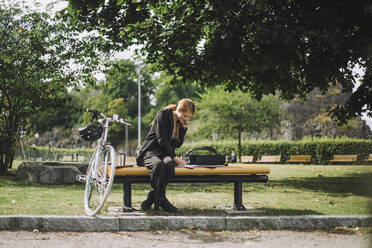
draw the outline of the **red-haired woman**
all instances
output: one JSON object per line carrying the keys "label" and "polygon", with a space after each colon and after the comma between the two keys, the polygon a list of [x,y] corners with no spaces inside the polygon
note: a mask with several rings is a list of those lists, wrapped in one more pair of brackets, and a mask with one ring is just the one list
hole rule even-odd
{"label": "red-haired woman", "polygon": [[190,119],[195,112],[195,105],[193,101],[189,99],[181,99],[177,105],[170,105],[159,111],[152,123],[151,128],[141,147],[137,160],[137,164],[140,166],[146,166],[150,171],[150,179],[153,190],[149,192],[147,199],[141,204],[141,209],[144,210],[150,209],[153,203],[156,210],[160,207],[165,211],[170,212],[176,212],[177,208],[171,204],[165,196],[166,192],[165,191],[169,178],[174,176],[174,167],[178,165],[182,166],[187,163],[175,154],[175,149],[179,147],[183,144],[184,139]]}

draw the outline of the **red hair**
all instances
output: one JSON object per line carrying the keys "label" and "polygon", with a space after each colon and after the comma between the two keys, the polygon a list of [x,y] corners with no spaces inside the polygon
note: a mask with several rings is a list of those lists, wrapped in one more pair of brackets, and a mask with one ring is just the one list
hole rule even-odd
{"label": "red hair", "polygon": [[[165,107],[165,109],[170,109],[173,111],[178,110],[178,111],[183,113],[187,112],[191,112],[193,115],[195,112],[195,104],[191,99],[187,99],[185,98],[178,101],[177,106],[176,104],[172,104]],[[178,141],[179,139],[179,131],[181,124],[178,122],[177,122],[175,127],[176,131],[176,137]]]}
{"label": "red hair", "polygon": [[184,113],[187,112],[191,112],[193,115],[195,112],[195,103],[190,99],[185,98],[178,101],[177,106],[176,104],[172,104],[165,107],[167,109],[172,109],[173,111],[177,109],[179,109],[177,110]]}

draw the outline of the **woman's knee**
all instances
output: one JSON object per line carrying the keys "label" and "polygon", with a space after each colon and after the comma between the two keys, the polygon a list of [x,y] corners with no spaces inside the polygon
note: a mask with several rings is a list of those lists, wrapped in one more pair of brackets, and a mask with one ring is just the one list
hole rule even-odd
{"label": "woman's knee", "polygon": [[177,166],[176,162],[170,157],[168,156],[163,159],[163,164],[165,165],[164,167],[166,171],[168,178],[170,178],[174,177],[175,173],[175,167]]}

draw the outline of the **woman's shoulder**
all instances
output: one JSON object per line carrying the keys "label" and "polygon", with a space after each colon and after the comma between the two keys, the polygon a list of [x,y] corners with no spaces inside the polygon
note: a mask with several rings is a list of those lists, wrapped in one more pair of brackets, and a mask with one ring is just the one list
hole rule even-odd
{"label": "woman's shoulder", "polygon": [[162,109],[158,112],[159,117],[160,116],[171,116],[172,114],[172,109],[166,108]]}
{"label": "woman's shoulder", "polygon": [[173,120],[173,114],[171,109],[161,109],[157,114],[155,120],[158,121],[169,121]]}

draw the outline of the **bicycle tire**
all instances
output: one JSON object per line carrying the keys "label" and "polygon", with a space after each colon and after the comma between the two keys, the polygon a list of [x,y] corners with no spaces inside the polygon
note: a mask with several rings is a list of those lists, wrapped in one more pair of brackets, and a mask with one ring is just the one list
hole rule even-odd
{"label": "bicycle tire", "polygon": [[84,203],[85,211],[88,215],[93,216],[99,212],[103,206],[110,192],[114,177],[115,171],[115,162],[116,154],[114,148],[110,145],[106,145],[103,149],[99,151],[95,151],[88,167],[86,178],[86,183],[84,199]]}
{"label": "bicycle tire", "polygon": [[95,148],[95,149],[90,158],[88,166],[86,172],[86,176],[88,176],[88,172],[90,169],[95,159],[97,153],[99,149],[99,148],[98,144]]}

